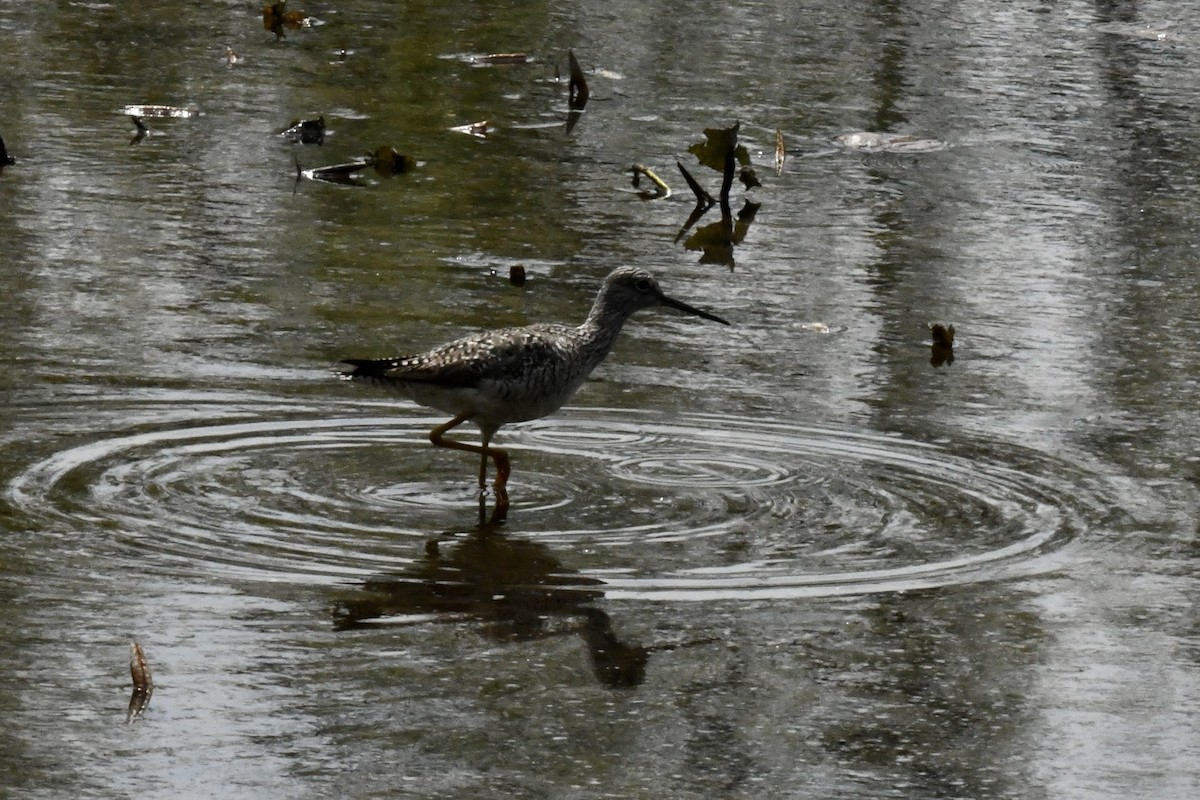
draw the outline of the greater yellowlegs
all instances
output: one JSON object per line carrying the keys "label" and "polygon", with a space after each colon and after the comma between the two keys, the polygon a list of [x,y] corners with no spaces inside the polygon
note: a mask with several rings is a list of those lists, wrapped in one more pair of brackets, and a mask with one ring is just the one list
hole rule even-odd
{"label": "greater yellowlegs", "polygon": [[[422,405],[450,413],[454,418],[430,431],[429,438],[434,445],[480,454],[479,489],[486,489],[487,461],[490,456],[496,467],[496,516],[502,519],[509,505],[506,487],[511,465],[506,451],[489,445],[494,434],[503,424],[532,420],[551,414],[569,400],[592,371],[605,359],[626,319],[637,310],[662,305],[726,325],[728,321],[665,295],[652,275],[641,268],[621,267],[608,274],[585,321],[577,327],[555,324],[541,324],[493,330],[461,338],[420,355],[379,359],[346,359],[345,378],[366,380],[390,388]],[[448,431],[469,420],[481,429],[481,446],[445,438]]]}

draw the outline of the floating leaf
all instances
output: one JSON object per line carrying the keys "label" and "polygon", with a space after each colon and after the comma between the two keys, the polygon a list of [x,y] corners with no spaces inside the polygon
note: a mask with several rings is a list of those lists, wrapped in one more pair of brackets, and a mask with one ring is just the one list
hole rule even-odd
{"label": "floating leaf", "polygon": [[371,162],[378,174],[384,175],[403,174],[416,168],[417,162],[415,158],[400,153],[391,147],[381,146],[370,156]]}
{"label": "floating leaf", "polygon": [[745,165],[740,171],[738,176],[747,190],[762,186],[753,168]]}
{"label": "floating leaf", "polygon": [[733,231],[730,218],[723,218],[698,228],[684,243],[685,250],[702,251],[700,263],[711,263],[727,265],[732,269],[734,265],[734,254]]}
{"label": "floating leaf", "polygon": [[226,46],[225,59],[228,67],[232,68],[237,63],[242,60],[242,57],[230,47]]}
{"label": "floating leaf", "polygon": [[743,166],[750,166],[750,154],[744,146],[737,144],[737,136],[741,123],[735,123],[731,128],[723,129],[708,128],[703,131],[708,141],[701,143],[697,143],[689,147],[689,152],[695,155],[702,164],[722,173],[726,170],[727,153],[732,150],[735,159]]}
{"label": "floating leaf", "polygon": [[933,343],[939,345],[952,348],[955,334],[954,325],[944,326],[941,324],[933,323],[929,325],[932,337]]}
{"label": "floating leaf", "polygon": [[936,323],[929,323],[932,340],[930,364],[935,368],[939,367],[944,363],[948,365],[954,362],[953,346],[955,330],[953,325],[946,326]]}
{"label": "floating leaf", "polygon": [[323,115],[315,119],[305,120],[294,119],[279,135],[287,138],[294,142],[308,144],[323,144],[326,133],[326,124]]}
{"label": "floating leaf", "polygon": [[738,214],[734,229],[733,242],[738,245],[743,241],[748,231],[750,226],[754,220],[761,204],[747,200]]}
{"label": "floating leaf", "polygon": [[[721,219],[699,228],[682,243],[686,250],[703,251],[699,263],[716,263],[726,265],[732,270],[735,265],[733,248],[744,240],[761,204],[747,201],[735,219],[732,214],[722,213]],[[699,204],[689,218],[685,227],[676,237],[677,242],[707,209]]]}
{"label": "floating leaf", "polygon": [[286,10],[286,0],[280,1],[263,7],[263,28],[275,34],[279,38],[284,38],[284,28],[297,29],[304,27],[311,27],[321,23],[313,18],[306,16],[304,12]]}
{"label": "floating leaf", "polygon": [[777,176],[782,174],[784,167],[787,154],[785,141],[781,130],[777,128],[775,138],[775,168]]}

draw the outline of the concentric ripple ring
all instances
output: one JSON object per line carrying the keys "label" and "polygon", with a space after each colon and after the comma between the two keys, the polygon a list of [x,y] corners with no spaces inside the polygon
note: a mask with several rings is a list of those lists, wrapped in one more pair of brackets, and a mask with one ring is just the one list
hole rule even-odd
{"label": "concentric ripple ring", "polygon": [[[1058,568],[1067,549],[1108,512],[1100,478],[1039,452],[1004,443],[950,440],[932,443],[871,431],[804,426],[773,420],[694,414],[663,417],[641,411],[570,408],[557,417],[506,430],[506,444],[514,452],[513,507],[502,534],[538,541],[589,583],[600,579],[608,597],[679,601],[730,598],[795,598],[905,590],[1022,576]],[[473,460],[429,447],[425,434],[440,420],[397,405],[338,400],[316,403],[265,396],[187,395],[188,411],[163,412],[173,398],[168,391],[153,400],[117,398],[93,431],[20,467],[3,490],[9,506],[42,528],[64,532],[99,528],[120,548],[162,558],[174,568],[269,580],[344,581],[405,567],[419,557],[421,543],[448,532],[469,533],[476,507]]]}

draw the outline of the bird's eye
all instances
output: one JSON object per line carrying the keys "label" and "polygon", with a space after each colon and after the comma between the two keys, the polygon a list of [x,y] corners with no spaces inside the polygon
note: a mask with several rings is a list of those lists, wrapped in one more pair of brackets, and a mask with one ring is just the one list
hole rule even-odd
{"label": "bird's eye", "polygon": [[648,292],[652,291],[651,282],[645,279],[639,279],[634,284],[636,289],[640,292]]}

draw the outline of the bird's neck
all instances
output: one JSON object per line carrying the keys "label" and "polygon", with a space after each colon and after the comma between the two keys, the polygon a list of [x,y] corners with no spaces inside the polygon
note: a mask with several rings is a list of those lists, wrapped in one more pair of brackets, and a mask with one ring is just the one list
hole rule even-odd
{"label": "bird's neck", "polygon": [[623,325],[629,316],[629,312],[605,302],[606,298],[602,294],[595,302],[585,321],[578,328],[597,357],[597,363],[602,360],[612,348]]}

